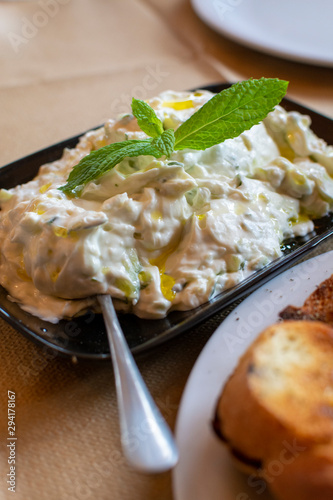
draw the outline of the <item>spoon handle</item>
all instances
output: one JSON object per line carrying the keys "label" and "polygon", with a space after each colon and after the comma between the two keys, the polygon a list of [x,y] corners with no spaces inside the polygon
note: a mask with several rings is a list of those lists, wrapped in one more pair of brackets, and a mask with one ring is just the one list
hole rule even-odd
{"label": "spoon handle", "polygon": [[174,439],[170,430],[152,398],[144,382],[131,353],[122,331],[110,295],[99,295],[98,300],[102,309],[108,337],[114,370],[120,421],[121,441],[124,454],[129,464],[134,468],[143,472],[152,473],[163,472],[175,466],[178,460],[178,453]]}

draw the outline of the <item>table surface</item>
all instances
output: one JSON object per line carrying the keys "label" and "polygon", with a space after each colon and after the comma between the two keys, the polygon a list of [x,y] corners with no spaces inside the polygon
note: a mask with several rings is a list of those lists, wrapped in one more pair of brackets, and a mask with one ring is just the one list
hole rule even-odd
{"label": "table surface", "polygon": [[[211,30],[195,15],[188,0],[42,0],[36,1],[0,1],[0,166],[95,126],[127,109],[131,96],[144,99],[170,88],[177,90],[204,86],[211,83],[263,77],[277,77],[289,80],[289,96],[329,116],[333,117],[333,70],[288,61],[254,51],[230,41]],[[8,471],[6,400],[7,390],[16,392],[17,455],[16,480],[16,500],[81,500],[91,498],[105,499],[172,500],[171,474],[141,475],[128,469],[120,450],[117,408],[112,368],[109,363],[73,363],[34,345],[0,320],[0,385],[1,389],[0,446],[1,470]],[[168,423],[174,428],[178,408],[187,378],[202,348],[227,312],[215,316],[191,331],[159,347],[137,361],[146,382]],[[3,473],[0,479],[0,499],[12,498]],[[329,241],[316,252],[332,248]]]}

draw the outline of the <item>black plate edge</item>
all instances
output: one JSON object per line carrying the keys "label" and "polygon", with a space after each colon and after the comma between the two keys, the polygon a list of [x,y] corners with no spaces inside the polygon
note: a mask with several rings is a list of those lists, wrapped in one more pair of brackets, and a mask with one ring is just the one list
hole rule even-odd
{"label": "black plate edge", "polygon": [[[280,273],[333,234],[333,227],[322,234],[316,236],[288,255],[284,255],[269,265],[248,278],[235,287],[223,293],[223,297],[215,299],[191,311],[190,315],[174,327],[162,334],[147,341],[143,344],[133,347],[131,350],[134,355],[141,355],[145,352],[149,351],[189,329],[198,325],[216,313],[222,311],[228,307],[235,301],[247,295]],[[28,171],[27,178],[20,183],[26,182],[38,173],[39,167],[45,163],[59,159],[64,149],[74,147],[85,132],[79,134],[7,164],[0,168],[1,177],[5,179],[12,169],[22,169],[22,162],[24,162],[24,170]],[[110,353],[103,353],[93,354],[77,352],[54,344],[26,327],[23,322],[14,318],[4,309],[0,305],[0,316],[8,323],[25,336],[37,344],[57,352],[66,358],[74,356],[82,360],[110,360]],[[311,113],[311,118],[314,130],[322,127],[322,120],[330,120],[332,119],[289,98],[284,98],[282,102],[285,109],[307,114]],[[217,92],[229,87],[232,83],[223,83],[199,87],[202,89]],[[12,187],[11,183],[8,187]]]}
{"label": "black plate edge", "polygon": [[[251,293],[266,283],[285,270],[292,264],[298,261],[307,253],[323,242],[328,238],[333,235],[333,227],[325,233],[314,238],[307,244],[299,248],[289,255],[284,255],[269,265],[248,278],[244,280],[234,287],[227,291],[227,296],[221,297],[221,304],[217,295],[216,302],[212,301],[204,304],[193,310],[194,311],[200,310],[195,317],[193,316],[186,320],[184,327],[181,322],[175,329],[175,333],[171,330],[166,334],[169,340],[184,331],[198,325],[215,314],[222,311],[230,306],[236,301]],[[150,341],[146,342],[144,346],[138,346],[132,349],[132,353],[141,353],[143,348],[146,350],[162,343],[166,340],[161,336],[153,340],[150,347]]]}

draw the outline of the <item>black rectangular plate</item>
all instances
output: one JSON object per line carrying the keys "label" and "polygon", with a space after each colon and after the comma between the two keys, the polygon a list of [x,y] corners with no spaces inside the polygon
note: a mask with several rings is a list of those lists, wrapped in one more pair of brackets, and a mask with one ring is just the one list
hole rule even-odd
{"label": "black rectangular plate", "polygon": [[[163,320],[144,320],[129,314],[119,315],[121,325],[133,354],[139,354],[188,330],[217,312],[229,306],[238,299],[254,290],[279,273],[291,264],[299,259],[333,233],[333,214],[315,221],[315,231],[306,237],[294,239],[286,242],[283,256],[232,288],[223,292],[209,302],[191,311],[173,311]],[[102,315],[92,313],[67,321],[63,320],[55,325],[44,321],[25,312],[16,304],[8,300],[6,290],[0,286],[0,315],[16,329],[35,342],[62,354],[90,360],[110,359],[109,348]],[[38,172],[40,166],[60,158],[65,147],[72,148],[77,144],[80,135],[78,135],[18,160],[0,169],[0,186],[7,189],[26,182],[33,178]],[[331,145],[333,141],[333,120],[285,98],[281,104],[289,111],[294,110],[310,116],[312,121],[312,128],[316,134]],[[228,84],[218,84],[204,88],[213,92],[219,92],[229,86]]]}

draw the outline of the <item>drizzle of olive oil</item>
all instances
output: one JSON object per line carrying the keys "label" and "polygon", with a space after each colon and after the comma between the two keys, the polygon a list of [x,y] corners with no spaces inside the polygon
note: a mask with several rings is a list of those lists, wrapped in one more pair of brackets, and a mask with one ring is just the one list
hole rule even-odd
{"label": "drizzle of olive oil", "polygon": [[181,110],[193,108],[193,101],[191,100],[186,100],[184,101],[167,101],[163,102],[163,106],[171,108],[177,111],[181,111]]}
{"label": "drizzle of olive oil", "polygon": [[149,260],[150,264],[158,267],[160,276],[160,281],[161,291],[163,295],[167,300],[171,301],[175,298],[176,292],[173,291],[173,287],[175,284],[175,280],[169,275],[165,273],[165,266],[167,258],[172,254],[175,249],[177,245],[171,246],[164,252],[158,257]]}
{"label": "drizzle of olive oil", "polygon": [[40,187],[39,192],[42,194],[44,194],[49,188],[52,184],[52,182],[48,182],[50,183],[44,184],[44,185]]}

